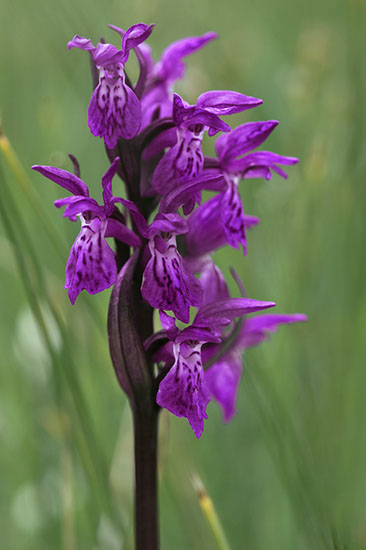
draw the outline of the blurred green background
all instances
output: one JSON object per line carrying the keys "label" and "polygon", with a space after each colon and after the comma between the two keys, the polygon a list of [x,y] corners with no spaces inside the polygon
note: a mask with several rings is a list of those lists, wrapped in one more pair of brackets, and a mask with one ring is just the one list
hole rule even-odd
{"label": "blurred green background", "polygon": [[91,86],[87,55],[78,51],[67,52],[66,44],[75,33],[94,39],[117,39],[106,27],[109,22],[125,28],[138,21],[157,23],[150,40],[157,58],[170,41],[215,29],[221,38],[188,59],[187,77],[176,88],[190,102],[207,89],[233,89],[264,99],[261,107],[230,119],[234,126],[247,120],[278,119],[281,123],[265,147],[282,154],[300,156],[300,165],[289,169],[289,180],[247,181],[241,185],[247,213],[260,216],[262,224],[250,233],[247,258],[232,249],[219,252],[215,258],[226,274],[232,264],[244,280],[249,297],[277,301],[277,312],[307,312],[309,323],[282,328],[268,343],[247,352],[237,414],[230,425],[223,425],[217,405],[210,403],[203,437],[197,442],[187,422],[164,414],[161,419],[161,545],[163,550],[213,550],[216,543],[201,511],[191,480],[192,471],[200,476],[216,508],[232,550],[269,550],[366,549],[365,329],[366,325],[365,259],[365,96],[365,5],[364,1],[236,0],[167,1],[149,0],[94,2],[83,0],[40,1],[0,0],[1,71],[0,106],[3,128],[26,173],[1,154],[0,293],[1,314],[0,325],[1,372],[0,397],[0,547],[15,550],[131,549],[132,463],[131,419],[126,402],[116,382],[108,353],[105,325],[109,291],[94,297],[82,296],[72,308],[63,289],[65,260],[79,227],[63,219],[51,202],[63,195],[57,187],[29,170],[32,163],[51,164],[70,170],[67,152],[78,156],[83,176],[97,199],[100,195],[100,179],[108,165],[102,142],[91,136],[86,123]]}

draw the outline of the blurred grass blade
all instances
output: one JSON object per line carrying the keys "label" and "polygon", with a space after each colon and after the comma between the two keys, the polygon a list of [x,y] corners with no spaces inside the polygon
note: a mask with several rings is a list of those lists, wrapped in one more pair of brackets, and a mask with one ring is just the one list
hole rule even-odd
{"label": "blurred grass blade", "polygon": [[[78,450],[91,487],[94,493],[94,500],[99,503],[118,523],[120,518],[108,492],[108,474],[104,456],[98,444],[88,408],[78,376],[76,367],[73,360],[69,333],[59,313],[48,295],[42,271],[29,236],[10,194],[0,166],[0,173],[2,196],[0,203],[0,212],[7,237],[12,246],[19,272],[28,301],[50,357],[53,368],[53,380],[56,401],[60,401],[64,380],[68,389],[67,396],[71,398],[79,424],[76,433],[78,440]],[[62,337],[63,345],[60,352],[54,347],[41,305],[41,299],[45,300],[49,307]],[[30,277],[33,272],[36,276],[36,283]],[[16,220],[16,232],[13,226],[12,220]],[[17,237],[17,230],[21,234],[22,238]],[[97,520],[91,518],[92,524]],[[93,512],[98,513],[97,507]]]}
{"label": "blurred grass blade", "polygon": [[[26,172],[21,162],[7,137],[4,132],[0,120],[0,150],[5,160],[7,165],[14,176],[15,181],[24,193],[35,213],[44,226],[46,234],[51,241],[63,265],[64,264],[69,252],[66,246],[65,247],[54,226],[48,209],[44,207],[33,187],[32,183]],[[96,308],[92,302],[86,301],[87,306],[89,310],[93,315],[94,319],[104,334],[105,331],[105,324]]]}
{"label": "blurred grass blade", "polygon": [[195,471],[191,476],[193,486],[197,494],[202,511],[209,527],[213,535],[219,550],[231,550],[224,531],[218,516],[212,500],[207,493],[202,481]]}
{"label": "blurred grass blade", "polygon": [[9,140],[3,131],[3,129],[0,122],[0,149],[9,167],[15,178],[15,180],[21,188],[27,197],[32,207],[42,223],[43,223],[47,233],[61,259],[64,260],[66,253],[66,247],[63,247],[62,242],[52,223],[48,210],[43,207],[43,203],[39,201],[38,197],[34,190],[30,180],[20,160],[17,156]]}

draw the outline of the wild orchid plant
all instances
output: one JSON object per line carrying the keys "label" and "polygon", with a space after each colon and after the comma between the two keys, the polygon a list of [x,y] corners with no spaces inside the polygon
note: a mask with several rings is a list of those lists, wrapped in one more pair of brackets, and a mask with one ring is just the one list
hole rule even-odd
{"label": "wild orchid plant", "polygon": [[[72,305],[83,288],[91,295],[112,287],[108,318],[110,352],[118,381],[129,399],[133,413],[135,439],[136,549],[158,549],[157,506],[157,423],[159,411],[164,408],[179,417],[186,417],[198,439],[203,433],[207,405],[212,397],[222,408],[224,421],[229,421],[235,413],[236,394],[241,375],[243,351],[264,340],[281,325],[306,320],[304,315],[264,314],[249,318],[245,316],[276,306],[273,302],[250,299],[245,296],[231,298],[223,275],[212,259],[212,252],[226,245],[247,251],[247,230],[259,223],[258,218],[245,215],[238,187],[241,180],[253,178],[271,179],[273,172],[288,177],[280,166],[297,164],[298,159],[266,151],[255,151],[276,128],[278,121],[248,122],[232,130],[223,117],[259,106],[262,100],[232,91],[210,91],[201,94],[192,106],[173,91],[174,83],[185,75],[184,59],[217,37],[213,32],[180,40],[167,47],[158,62],[154,62],[150,48],[145,42],[155,26],[139,23],[126,30],[111,26],[122,38],[121,50],[103,41],[94,46],[89,39],[75,36],[67,46],[88,51],[91,59],[94,87],[88,110],[88,123],[92,134],[103,139],[110,164],[102,179],[103,205],[90,197],[88,186],[81,180],[78,162],[72,155],[74,173],[53,167],[37,165],[33,168],[72,194],[55,202],[56,208],[65,207],[63,216],[73,221],[81,219],[81,230],[72,246],[66,267],[66,287]],[[132,84],[125,69],[131,49],[136,56],[140,71],[136,84]],[[217,158],[205,157],[201,146],[206,133],[210,139],[221,131],[215,143]],[[124,184],[125,196],[112,192],[112,180],[117,173]],[[162,329],[154,328],[154,310],[158,310]],[[202,204],[202,190],[210,190],[214,196]],[[114,251],[106,239],[114,239]],[[192,307],[197,309],[192,321]]]}

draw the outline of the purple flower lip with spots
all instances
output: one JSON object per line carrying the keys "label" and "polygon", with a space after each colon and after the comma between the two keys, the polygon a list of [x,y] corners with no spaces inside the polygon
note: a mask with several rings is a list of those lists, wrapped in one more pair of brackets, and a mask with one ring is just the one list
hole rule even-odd
{"label": "purple flower lip with spots", "polygon": [[177,143],[163,156],[154,173],[152,183],[154,190],[163,195],[172,190],[182,183],[198,177],[203,172],[204,159],[202,148],[202,142],[205,131],[212,137],[220,131],[229,132],[231,127],[219,117],[237,113],[260,105],[262,100],[231,91],[213,91],[202,94],[197,100],[196,105],[188,105],[178,94],[174,94],[173,101],[172,115],[177,133]]}
{"label": "purple flower lip with spots", "polygon": [[68,44],[69,49],[75,47],[89,52],[99,72],[99,83],[93,92],[88,111],[88,122],[91,133],[104,139],[107,149],[113,149],[120,138],[130,139],[136,136],[140,128],[142,119],[141,105],[133,90],[126,83],[124,66],[128,59],[130,50],[136,47],[148,38],[152,31],[154,25],[147,25],[140,23],[131,27],[123,34],[121,50],[110,44],[99,43],[95,48],[90,40],[76,35]]}
{"label": "purple flower lip with spots", "polygon": [[[245,214],[239,187],[240,180],[259,178],[269,181],[273,174],[288,178],[282,167],[296,164],[299,159],[260,149],[278,125],[276,120],[248,122],[232,129],[230,116],[259,107],[263,100],[236,91],[215,89],[200,94],[197,99],[180,97],[174,90],[175,83],[184,77],[187,56],[197,52],[218,37],[214,32],[178,40],[166,48],[156,63],[147,41],[155,25],[139,23],[125,30],[109,25],[118,34],[120,47],[102,41],[95,45],[88,39],[76,35],[68,44],[68,49],[77,48],[90,53],[94,89],[88,108],[88,122],[91,133],[104,140],[110,165],[102,178],[99,190],[103,202],[91,198],[88,186],[80,177],[79,165],[73,156],[74,174],[56,167],[36,165],[34,169],[69,192],[69,196],[55,200],[55,207],[64,209],[63,216],[73,221],[80,219],[81,229],[72,246],[66,266],[66,287],[72,305],[83,288],[92,295],[113,287],[108,317],[109,340],[112,360],[119,383],[130,399],[134,413],[150,405],[152,415],[162,406],[178,417],[186,417],[196,437],[202,436],[208,402],[213,398],[222,409],[224,421],[229,421],[236,412],[237,391],[242,371],[242,356],[245,350],[262,342],[280,326],[307,320],[303,314],[268,314],[263,311],[276,306],[274,302],[246,298],[242,282],[236,277],[241,297],[231,297],[223,274],[215,264],[212,255],[226,244],[247,253],[247,231],[260,223],[256,213]],[[128,75],[128,59],[132,51],[140,68],[136,83],[132,83]],[[204,157],[205,145],[211,141],[217,157]],[[154,326],[154,311],[159,313],[162,328]],[[112,180],[116,174],[122,181],[114,180],[115,194],[112,189]],[[265,231],[266,223],[263,219],[261,225]]]}
{"label": "purple flower lip with spots", "polygon": [[105,239],[109,237],[113,237],[128,245],[136,247],[142,245],[139,237],[122,223],[110,217],[113,212],[115,199],[113,196],[111,182],[117,170],[119,159],[117,157],[102,179],[103,195],[105,203],[102,207],[93,199],[89,197],[89,190],[87,186],[80,178],[69,172],[53,167],[36,165],[32,168],[70,192],[74,195],[54,201],[57,208],[66,206],[63,216],[75,221],[79,216],[82,224],[81,230],[72,247],[66,267],[66,279],[65,286],[68,290],[71,303],[74,304],[79,293],[85,288],[89,294],[95,294],[110,287],[116,282],[117,268],[114,252]]}
{"label": "purple flower lip with spots", "polygon": [[207,417],[206,410],[207,405],[210,400],[210,394],[202,364],[201,351],[202,345],[209,342],[218,344],[221,340],[220,336],[222,328],[236,318],[246,314],[275,306],[274,302],[262,302],[245,298],[219,300],[205,305],[199,308],[192,325],[180,331],[175,326],[170,317],[161,311],[161,320],[168,336],[173,342],[174,364],[160,384],[157,396],[157,403],[177,416],[187,418],[197,438],[201,437],[204,427],[204,421]]}

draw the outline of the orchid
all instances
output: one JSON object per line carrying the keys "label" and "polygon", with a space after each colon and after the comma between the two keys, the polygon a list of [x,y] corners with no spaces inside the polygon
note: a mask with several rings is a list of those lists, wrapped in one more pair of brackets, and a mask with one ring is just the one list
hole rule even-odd
{"label": "orchid", "polygon": [[184,38],[169,45],[163,52],[159,61],[155,63],[152,58],[151,50],[149,46],[144,43],[140,48],[145,59],[148,69],[146,86],[141,101],[143,109],[143,126],[149,124],[157,114],[161,118],[166,117],[171,115],[174,83],[184,77],[185,67],[183,59],[202,48],[209,42],[217,38],[216,32],[207,32],[201,36]]}
{"label": "orchid", "polygon": [[207,385],[202,365],[201,350],[203,344],[221,342],[220,334],[222,327],[224,327],[234,319],[243,315],[275,306],[274,302],[263,302],[244,298],[218,300],[199,308],[192,325],[180,331],[176,329],[171,320],[165,313],[161,314],[162,324],[170,338],[175,342],[173,348],[175,360],[167,375],[160,384],[157,396],[157,403],[177,416],[187,418],[197,438],[201,437],[203,430],[203,420],[207,418],[206,407],[211,398]]}
{"label": "orchid", "polygon": [[116,282],[117,268],[114,252],[106,241],[106,237],[113,237],[124,243],[133,246],[140,246],[140,240],[138,236],[118,220],[111,217],[114,209],[114,200],[111,187],[112,179],[116,172],[119,161],[118,156],[102,178],[103,192],[105,203],[102,207],[93,199],[89,197],[89,190],[86,184],[78,177],[70,172],[52,167],[36,165],[32,168],[70,192],[74,195],[54,202],[56,207],[66,207],[63,216],[75,221],[79,217],[81,221],[81,230],[71,249],[66,268],[66,279],[65,286],[68,290],[70,300],[73,305],[81,290],[86,289],[89,294],[95,294],[108,288]]}
{"label": "orchid", "polygon": [[140,103],[134,92],[126,82],[124,67],[129,57],[129,51],[148,38],[152,31],[153,25],[148,26],[141,23],[129,28],[123,36],[121,50],[110,44],[100,43],[95,47],[90,40],[76,35],[68,44],[69,49],[75,47],[89,52],[95,65],[99,71],[99,82],[94,91],[88,108],[88,119],[89,127],[93,135],[103,137],[107,148],[113,149],[120,138],[131,139],[138,133],[141,125],[142,115]]}
{"label": "orchid", "polygon": [[215,143],[218,159],[219,170],[223,173],[225,181],[225,190],[221,193],[220,208],[220,214],[221,222],[227,237],[227,243],[236,249],[241,244],[246,255],[246,226],[244,212],[238,186],[240,179],[259,178],[272,179],[271,169],[286,179],[286,173],[276,165],[292,165],[298,162],[297,158],[278,155],[267,151],[251,153],[249,152],[261,145],[278,125],[277,121],[246,123],[233,130],[226,136],[221,136]]}
{"label": "orchid", "polygon": [[[251,178],[271,179],[272,172],[287,177],[281,166],[297,164],[298,158],[257,150],[278,125],[278,121],[248,122],[234,129],[222,118],[261,106],[262,100],[236,91],[216,90],[203,92],[192,105],[173,92],[173,84],[184,75],[186,57],[217,37],[213,32],[177,41],[164,50],[159,62],[154,62],[149,46],[145,44],[154,26],[139,23],[126,30],[110,25],[122,39],[121,49],[102,40],[96,46],[88,39],[76,35],[67,47],[89,51],[95,88],[87,112],[91,133],[104,139],[109,165],[101,181],[102,205],[90,196],[88,187],[80,177],[79,165],[72,155],[75,174],[53,166],[35,165],[34,169],[72,194],[55,201],[55,207],[65,207],[63,215],[72,221],[81,220],[81,230],[72,246],[66,267],[66,287],[72,305],[83,289],[93,295],[112,287],[108,316],[108,335],[111,358],[118,382],[130,401],[135,425],[136,548],[157,550],[156,463],[158,411],[165,409],[177,417],[186,418],[197,438],[202,436],[211,396],[222,409],[225,423],[235,414],[238,385],[241,377],[243,352],[264,340],[281,325],[307,320],[303,314],[262,314],[252,317],[246,316],[276,306],[273,301],[246,298],[240,281],[241,297],[231,297],[224,277],[212,255],[222,246],[242,247],[246,254],[246,230],[257,226],[259,219],[254,215],[245,215],[238,188],[240,180]],[[131,50],[136,56],[141,71],[134,86],[125,69]],[[207,133],[209,141],[215,139],[216,159],[204,155],[204,140]],[[112,191],[112,180],[116,174],[121,180],[117,195]],[[202,191],[209,191],[212,196],[204,202]],[[160,313],[160,326],[154,313]]]}
{"label": "orchid", "polygon": [[202,152],[202,142],[204,134],[207,130],[209,137],[220,131],[225,132],[230,132],[230,126],[221,120],[219,116],[234,114],[262,104],[261,100],[235,92],[227,91],[213,91],[202,94],[197,100],[196,105],[192,106],[182,100],[178,94],[174,94],[172,114],[177,134],[177,142],[162,158],[153,174],[152,184],[155,190],[163,195],[172,190],[183,181],[190,181],[201,174],[204,166],[204,156]]}

